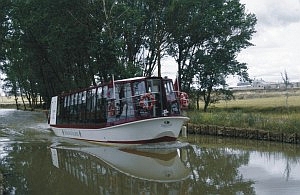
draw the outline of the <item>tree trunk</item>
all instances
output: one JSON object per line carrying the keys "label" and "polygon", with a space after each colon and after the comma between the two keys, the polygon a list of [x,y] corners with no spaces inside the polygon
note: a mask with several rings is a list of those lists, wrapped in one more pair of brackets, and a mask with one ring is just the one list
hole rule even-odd
{"label": "tree trunk", "polygon": [[23,96],[21,95],[22,102],[24,107],[24,110],[28,110],[27,109]]}
{"label": "tree trunk", "polygon": [[208,86],[206,93],[204,90],[203,94],[204,92],[204,104],[205,102],[204,107],[204,112],[207,112],[207,109],[210,102],[211,93],[212,89],[212,86],[210,86],[209,88]]}
{"label": "tree trunk", "polygon": [[15,101],[17,110],[19,110],[18,98],[16,94],[13,96],[15,97]]}
{"label": "tree trunk", "polygon": [[204,108],[204,112],[207,112],[208,105],[207,101],[205,101]]}
{"label": "tree trunk", "polygon": [[197,110],[200,110],[200,104],[199,106],[200,96],[200,92],[195,93],[198,94],[196,96],[197,106]]}
{"label": "tree trunk", "polygon": [[157,59],[158,65],[158,77],[161,77],[161,61],[160,50],[160,46],[158,46],[157,56],[158,60]]}

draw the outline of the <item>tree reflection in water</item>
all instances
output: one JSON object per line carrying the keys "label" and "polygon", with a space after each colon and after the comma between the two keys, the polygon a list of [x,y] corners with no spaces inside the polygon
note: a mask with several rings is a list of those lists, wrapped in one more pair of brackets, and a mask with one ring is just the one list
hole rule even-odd
{"label": "tree reflection in water", "polygon": [[189,152],[190,156],[191,167],[193,171],[193,174],[191,178],[193,184],[191,194],[254,194],[253,181],[248,181],[243,179],[238,170],[239,167],[248,163],[249,157],[249,152],[236,152],[232,153],[228,148],[220,148],[214,147],[210,148],[206,147],[200,147],[195,145],[192,147],[195,152]]}
{"label": "tree reflection in water", "polygon": [[[238,162],[230,162],[234,159],[233,157],[228,160],[223,159],[225,163],[229,163],[233,165],[236,164],[237,172],[237,176],[242,180],[243,184],[250,182],[251,183],[251,188],[249,188],[249,192],[245,192],[245,194],[251,194],[255,193],[260,194],[271,194],[275,193],[298,194],[300,181],[299,170],[300,172],[300,146],[295,144],[288,144],[264,141],[239,139],[226,138],[222,137],[200,136],[189,136],[188,140],[192,145],[199,146],[203,149],[206,148],[211,151],[215,149],[222,151],[224,158],[227,152],[229,155],[240,154],[245,154],[235,158],[240,160],[240,165],[237,164]],[[225,165],[220,165],[216,165],[220,170],[211,175],[215,176],[222,171],[219,166],[225,168]],[[214,171],[208,171],[209,175]],[[221,177],[225,181],[224,176]]]}
{"label": "tree reflection in water", "polygon": [[[151,194],[155,195],[168,194],[254,194],[253,181],[245,181],[239,173],[237,168],[248,163],[249,157],[249,152],[232,152],[230,149],[213,147],[209,148],[196,145],[192,145],[181,148],[170,149],[166,150],[137,150],[133,149],[127,150],[108,147],[91,148],[87,147],[83,148],[77,147],[65,147],[49,148],[46,143],[7,143],[2,146],[2,150],[6,155],[2,155],[1,164],[2,173],[6,176],[4,186],[6,193],[25,194],[118,194]],[[144,166],[139,165],[148,161],[149,163]],[[132,167],[125,164],[132,162]]]}

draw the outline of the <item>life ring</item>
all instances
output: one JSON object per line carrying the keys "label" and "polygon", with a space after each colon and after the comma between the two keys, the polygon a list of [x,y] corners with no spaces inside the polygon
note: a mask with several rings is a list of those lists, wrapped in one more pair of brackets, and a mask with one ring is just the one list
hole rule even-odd
{"label": "life ring", "polygon": [[140,107],[142,107],[144,109],[148,110],[152,110],[153,107],[155,103],[155,99],[153,95],[151,93],[147,93],[143,95],[142,95],[139,102]]}
{"label": "life ring", "polygon": [[180,102],[181,108],[187,108],[189,104],[189,101],[188,94],[184,92],[180,92]]}

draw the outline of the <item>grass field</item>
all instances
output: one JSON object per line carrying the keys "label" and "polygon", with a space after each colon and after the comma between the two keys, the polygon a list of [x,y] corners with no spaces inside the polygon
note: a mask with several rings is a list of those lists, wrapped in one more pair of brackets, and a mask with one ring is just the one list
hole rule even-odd
{"label": "grass field", "polygon": [[[219,102],[220,103],[215,104],[215,107],[224,108],[233,108],[235,107],[244,108],[261,109],[263,110],[267,108],[284,107],[286,107],[286,97],[284,96],[280,96],[276,97],[269,97],[259,98],[243,99],[235,100],[227,102],[223,101]],[[290,107],[300,107],[300,96],[289,96],[287,100],[287,106]]]}
{"label": "grass field", "polygon": [[203,124],[218,125],[223,126],[244,128],[259,129],[279,132],[294,133],[300,133],[300,96],[297,95],[289,96],[286,103],[286,96],[284,95],[273,97],[266,97],[243,99],[234,100],[225,102],[226,101],[222,101],[209,107],[207,114],[202,111],[188,111],[188,115],[191,119],[191,122],[197,124]]}
{"label": "grass field", "polygon": [[15,104],[15,100],[14,97],[0,96],[0,104]]}
{"label": "grass field", "polygon": [[[15,97],[9,96],[11,97],[4,96],[0,96],[0,108],[6,108],[15,109],[17,108],[16,105]],[[27,99],[25,98],[23,99],[25,104],[25,107],[24,105],[21,97],[17,97],[18,99],[18,101],[19,109],[24,110],[26,105],[26,110],[31,110],[33,109],[29,107],[29,103]],[[39,107],[41,107],[42,104],[39,102],[38,101],[36,105],[34,105],[34,110]]]}
{"label": "grass field", "polygon": [[0,96],[0,108],[16,108],[15,101],[16,100],[12,97]]}

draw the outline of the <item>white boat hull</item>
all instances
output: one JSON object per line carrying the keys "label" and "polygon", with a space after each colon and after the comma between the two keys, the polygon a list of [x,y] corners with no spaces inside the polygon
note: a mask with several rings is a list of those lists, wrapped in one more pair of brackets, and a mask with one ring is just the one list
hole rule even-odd
{"label": "white boat hull", "polygon": [[187,117],[179,116],[173,116],[169,117],[165,117],[153,118],[143,120],[135,121],[103,128],[95,129],[71,128],[65,128],[59,127],[52,125],[52,129],[57,136],[83,140],[93,141],[107,143],[145,143],[154,142],[169,141],[173,141],[177,139],[180,133],[183,123],[189,119]]}

